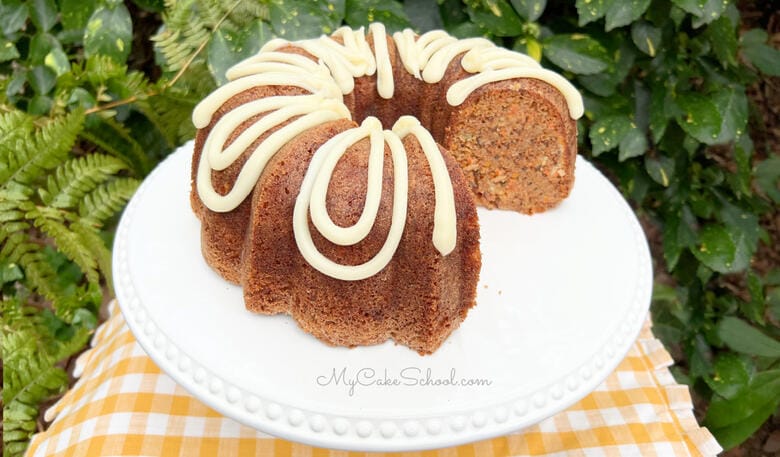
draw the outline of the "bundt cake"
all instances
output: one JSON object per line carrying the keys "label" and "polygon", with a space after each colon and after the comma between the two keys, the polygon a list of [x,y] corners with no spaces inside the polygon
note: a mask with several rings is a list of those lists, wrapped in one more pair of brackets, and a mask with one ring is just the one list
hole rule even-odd
{"label": "bundt cake", "polygon": [[423,354],[433,352],[460,323],[474,304],[481,262],[476,204],[530,213],[546,210],[564,199],[571,189],[576,151],[576,120],[583,112],[581,97],[567,80],[526,56],[498,47],[484,38],[458,40],[439,30],[417,35],[409,29],[389,37],[382,24],[374,23],[365,31],[343,27],[330,36],[295,42],[273,39],[254,56],[228,70],[229,82],[204,99],[193,112],[193,122],[198,129],[193,158],[191,204],[202,225],[202,250],[206,262],[226,280],[242,285],[247,309],[261,314],[290,313],[304,330],[330,344],[349,346],[376,344],[391,339]]}

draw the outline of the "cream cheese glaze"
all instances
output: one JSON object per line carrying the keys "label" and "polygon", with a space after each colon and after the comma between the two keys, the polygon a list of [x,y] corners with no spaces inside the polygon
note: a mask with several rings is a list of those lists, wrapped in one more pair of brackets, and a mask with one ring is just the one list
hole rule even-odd
{"label": "cream cheese glaze", "polygon": [[[217,110],[232,97],[256,86],[295,86],[310,93],[305,95],[268,97],[243,104],[222,116],[207,136],[197,168],[196,185],[198,193],[205,206],[216,212],[227,212],[236,208],[253,190],[267,163],[286,144],[309,128],[339,119],[351,119],[351,114],[343,102],[343,95],[353,92],[355,78],[377,74],[377,91],[381,98],[390,99],[394,93],[393,74],[384,25],[374,22],[368,27],[375,47],[372,52],[363,29],[340,28],[333,35],[291,43],[281,39],[271,40],[255,55],[234,66],[225,74],[230,81],[205,98],[193,111],[193,124],[200,129],[208,126]],[[401,116],[391,130],[383,130],[378,118],[367,117],[360,126],[345,131],[328,140],[313,155],[295,203],[293,229],[298,248],[307,262],[324,274],[341,280],[358,280],[368,278],[383,269],[393,257],[404,229],[408,199],[407,156],[401,139],[410,134],[415,136],[431,168],[435,193],[433,245],[445,257],[456,247],[457,224],[453,191],[449,173],[438,147],[429,132],[413,116]],[[473,91],[488,83],[515,78],[539,79],[558,89],[565,97],[571,118],[579,118],[584,112],[581,96],[565,78],[542,67],[528,56],[501,48],[484,38],[457,39],[442,31],[432,31],[419,36],[407,29],[392,36],[400,60],[407,72],[428,83],[440,82],[453,59],[460,54],[463,70],[473,74],[451,85],[446,94],[447,103],[454,107],[464,102]],[[351,227],[337,227],[328,214],[325,202],[328,186],[337,163],[351,146],[367,136],[370,143],[369,161],[365,205],[358,221]],[[309,228],[309,216],[317,231],[331,242],[340,245],[354,245],[365,239],[375,223],[381,196],[385,143],[389,145],[393,166],[394,185],[391,227],[383,246],[373,258],[361,265],[340,265],[323,256],[314,245]],[[252,151],[229,192],[223,196],[213,188],[212,172],[227,169],[258,138],[271,129],[285,123]],[[231,134],[250,118],[264,112],[268,113],[244,130],[228,147],[224,146]],[[277,50],[288,45],[300,47],[318,60]]]}

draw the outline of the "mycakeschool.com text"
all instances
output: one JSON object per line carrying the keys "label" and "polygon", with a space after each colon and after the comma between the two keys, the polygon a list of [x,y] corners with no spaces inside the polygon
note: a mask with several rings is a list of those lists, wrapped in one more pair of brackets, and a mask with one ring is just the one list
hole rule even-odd
{"label": "mycakeschool.com text", "polygon": [[329,372],[316,376],[316,382],[318,386],[327,387],[342,386],[349,396],[353,396],[358,389],[369,388],[407,388],[456,387],[483,387],[492,385],[492,380],[488,378],[472,377],[467,377],[459,375],[455,367],[448,371],[436,372],[430,368],[423,368],[411,366],[398,370],[380,369],[365,367],[351,370],[346,367],[334,368]]}

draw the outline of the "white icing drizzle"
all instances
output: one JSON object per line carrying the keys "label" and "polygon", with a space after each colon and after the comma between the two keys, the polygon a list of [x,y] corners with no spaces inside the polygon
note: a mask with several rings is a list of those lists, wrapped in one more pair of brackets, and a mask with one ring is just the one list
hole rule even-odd
{"label": "white icing drizzle", "polygon": [[[368,117],[360,127],[347,130],[333,137],[320,147],[313,157],[303,181],[295,205],[293,219],[293,230],[298,248],[305,260],[316,269],[326,275],[342,280],[361,280],[372,276],[383,269],[393,257],[401,238],[405,224],[407,207],[408,189],[407,160],[403,146],[397,136],[381,131],[381,124],[374,118]],[[367,136],[376,136],[378,132],[382,137],[381,152],[383,158],[385,140],[389,144],[393,161],[394,177],[393,205],[390,229],[384,244],[377,254],[365,263],[358,265],[345,265],[337,264],[320,253],[314,244],[309,229],[307,212],[311,211],[313,221],[316,213],[321,215],[318,219],[329,218],[323,201],[312,201],[312,192],[316,181],[330,180],[332,168],[323,166],[325,161],[330,157],[340,158],[351,145]],[[369,213],[373,212],[369,221],[372,227],[376,216],[376,210],[369,209],[370,202],[368,194],[361,220]],[[352,237],[348,244],[354,244],[363,239],[368,233],[361,230],[353,230]],[[323,235],[330,240],[333,234],[326,231]],[[352,229],[361,224],[360,219],[357,224],[346,229]],[[373,144],[371,153],[376,154]]]}
{"label": "white icing drizzle", "polygon": [[[244,110],[233,116],[224,115],[211,131],[226,133],[215,139],[210,134],[203,147],[197,173],[197,186],[200,198],[209,209],[216,212],[227,212],[236,208],[251,192],[261,175],[268,161],[288,142],[304,131],[327,122],[350,117],[350,113],[340,101],[319,98],[316,102],[315,97],[284,97],[285,99],[294,98],[291,105],[277,110],[264,117],[241,134],[237,139],[242,144],[250,144],[271,128],[279,125],[299,114],[306,113],[268,136],[250,155],[240,172],[231,190],[226,195],[221,195],[214,189],[211,177],[212,170],[226,168],[241,155],[241,150],[224,150],[224,140],[238,125],[256,113],[268,111],[279,105],[279,97],[264,98],[242,106]],[[226,156],[220,161],[222,153]]]}
{"label": "white icing drizzle", "polygon": [[287,53],[283,52],[269,51],[270,52],[261,53],[230,68],[226,73],[227,79],[231,81],[245,76],[271,71],[277,71],[283,68],[285,71],[299,72],[302,70],[324,77],[330,76],[326,67],[302,55]]}
{"label": "white icing drizzle", "polygon": [[394,91],[394,86],[392,66],[390,60],[390,56],[388,51],[386,34],[384,25],[380,23],[372,23],[368,29],[372,34],[375,52],[377,75],[377,91],[380,96],[385,99],[392,98]]}
{"label": "white icing drizzle", "polygon": [[[384,141],[381,123],[375,117],[367,117],[359,128],[352,129],[350,134],[345,136],[345,140],[332,150],[322,152],[326,155],[319,170],[309,167],[309,173],[316,173],[310,199],[312,223],[324,237],[333,243],[344,246],[352,245],[362,240],[367,236],[374,224],[381,201],[382,181],[384,161]],[[358,221],[352,227],[340,227],[333,222],[326,209],[326,197],[332,174],[338,162],[350,146],[366,136],[370,137],[367,186],[364,208]]]}
{"label": "white icing drizzle", "polygon": [[419,120],[412,116],[401,116],[394,126],[392,130],[402,138],[410,134],[415,135],[427,159],[431,170],[434,186],[435,200],[434,217],[433,244],[442,255],[446,255],[453,251],[457,242],[456,219],[456,214],[454,196],[450,175],[438,146],[429,131],[420,124]]}
{"label": "white icing drizzle", "polygon": [[[406,151],[401,139],[410,134],[415,135],[430,166],[433,179],[435,198],[433,240],[434,247],[445,257],[454,250],[457,240],[455,202],[449,173],[438,146],[428,131],[422,127],[417,119],[411,116],[401,116],[391,131],[383,130],[380,121],[373,117],[367,117],[360,126],[345,131],[331,138],[316,151],[311,160],[294,207],[293,230],[298,248],[305,260],[313,267],[324,274],[342,280],[360,280],[370,277],[382,270],[392,259],[400,241],[405,224],[408,200],[408,176]],[[370,138],[367,190],[364,208],[357,222],[349,227],[338,227],[332,220],[327,212],[326,201],[327,188],[337,163],[351,146],[366,137]],[[309,228],[309,215],[313,224],[322,235],[331,242],[340,245],[354,245],[365,239],[375,222],[381,198],[381,191],[385,141],[389,146],[392,158],[394,187],[390,230],[384,244],[376,255],[361,265],[347,265],[337,264],[323,255],[315,246]]]}
{"label": "white icing drizzle", "polygon": [[319,83],[317,79],[307,78],[302,74],[270,72],[242,77],[217,89],[197,105],[193,111],[192,120],[195,127],[202,129],[209,125],[213,115],[221,106],[231,98],[246,90],[260,86],[293,86],[302,88],[311,92],[327,94],[331,100],[343,105],[340,91],[336,100],[333,91],[325,85]]}
{"label": "white icing drizzle", "polygon": [[343,27],[337,30],[336,36],[342,38],[343,45],[329,37],[323,36],[318,39],[305,40],[293,43],[320,59],[329,69],[332,77],[341,89],[343,94],[351,93],[354,87],[354,78],[375,74],[376,66],[374,55],[367,43],[362,28],[357,31],[352,30],[347,27]]}
{"label": "white icing drizzle", "polygon": [[[525,78],[542,79],[538,76],[544,76],[544,81],[554,86],[558,84],[570,84],[565,78],[554,72],[541,68],[510,67],[497,70],[489,70],[461,80],[450,86],[447,92],[447,102],[452,106],[457,106],[463,103],[472,92],[487,83],[517,78]],[[581,117],[584,112],[584,108],[580,94],[575,90],[560,91],[568,104],[570,116],[575,119]]]}
{"label": "white icing drizzle", "polygon": [[405,69],[412,74],[428,83],[438,83],[443,77],[452,60],[458,55],[463,54],[461,65],[464,70],[474,74],[455,83],[447,90],[447,102],[453,106],[458,106],[476,89],[488,83],[515,78],[533,78],[546,82],[559,90],[567,101],[570,116],[575,119],[580,118],[585,111],[580,94],[569,81],[556,73],[542,68],[538,63],[528,56],[502,48],[497,47],[489,40],[482,38],[475,38],[459,40],[442,31],[433,31],[425,33],[415,40],[413,32],[406,31],[396,32],[393,36],[400,57]]}
{"label": "white icing drizzle", "polygon": [[415,49],[415,43],[417,39],[417,35],[410,29],[406,29],[402,31],[394,33],[393,36],[394,42],[396,46],[396,51],[399,55],[406,71],[414,76],[418,79],[422,79],[420,72],[420,66],[416,56],[417,55],[411,56],[411,49]]}
{"label": "white icing drizzle", "polygon": [[[382,98],[391,99],[394,93],[393,71],[384,25],[375,23],[369,26],[374,49],[369,46],[364,29],[339,28],[333,35],[291,43],[282,39],[274,39],[265,44],[258,54],[239,63],[226,73],[229,82],[205,98],[193,111],[193,123],[199,130],[209,126],[216,111],[234,96],[257,86],[293,86],[305,90],[309,94],[273,96],[244,103],[223,115],[210,131],[204,143],[196,176],[197,191],[205,206],[216,212],[232,211],[251,193],[269,160],[288,142],[310,128],[339,119],[352,119],[342,97],[353,91],[355,78],[377,74],[377,92]],[[394,255],[403,231],[407,212],[408,184],[407,156],[401,139],[410,134],[417,138],[431,169],[435,195],[433,245],[443,255],[450,254],[457,244],[457,224],[453,190],[446,164],[431,134],[413,116],[402,116],[390,130],[383,130],[377,118],[367,117],[361,125],[338,134],[321,146],[313,156],[295,204],[293,227],[297,244],[304,258],[316,269],[329,276],[344,280],[365,279],[382,270]],[[461,55],[461,67],[471,75],[451,85],[445,96],[451,106],[460,105],[478,88],[488,83],[517,78],[533,78],[547,82],[564,94],[572,118],[579,118],[584,112],[581,96],[565,78],[542,67],[530,57],[498,47],[485,38],[459,40],[442,31],[432,31],[419,36],[409,29],[393,34],[397,55],[406,71],[429,84],[441,81],[452,60]],[[326,197],[333,170],[350,146],[367,137],[370,143],[365,205],[357,222],[349,227],[336,226],[327,212]],[[325,257],[314,247],[307,218],[327,240],[338,245],[353,245],[366,238],[374,225],[381,201],[385,143],[389,144],[393,165],[394,186],[391,227],[384,245],[374,257],[362,265],[339,265]],[[283,124],[252,150],[228,194],[221,195],[213,187],[212,172],[226,169],[267,132]],[[246,121],[264,113],[262,117],[245,129],[226,147],[227,139]],[[303,55],[279,51],[286,46],[296,46],[311,54],[316,60]]]}
{"label": "white icing drizzle", "polygon": [[[456,56],[465,52],[474,52],[494,45],[488,40],[481,38],[469,38],[471,39],[456,40],[445,45],[440,48],[435,52],[430,54],[429,61],[422,60],[421,65],[423,69],[422,74],[424,81],[430,83],[438,83],[443,77],[452,59]],[[424,58],[427,54],[424,50],[422,54]],[[435,45],[436,41],[431,44]]]}

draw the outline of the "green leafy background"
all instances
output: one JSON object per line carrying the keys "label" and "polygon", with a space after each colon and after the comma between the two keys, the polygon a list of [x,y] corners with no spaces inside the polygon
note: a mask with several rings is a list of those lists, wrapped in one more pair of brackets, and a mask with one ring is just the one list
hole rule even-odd
{"label": "green leafy background", "polygon": [[[655,333],[676,357],[675,377],[693,388],[699,416],[726,449],[740,444],[778,410],[780,395],[780,270],[755,265],[757,249],[774,249],[771,235],[760,222],[775,215],[779,199],[780,158],[769,148],[756,149],[751,133],[765,128],[760,113],[746,95],[746,88],[761,79],[780,75],[780,51],[771,46],[765,29],[746,29],[734,2],[717,0],[406,0],[267,1],[163,0],[0,0],[0,277],[2,292],[3,410],[3,455],[20,455],[37,429],[40,409],[68,388],[68,361],[84,347],[101,318],[101,308],[111,297],[110,247],[119,212],[156,163],[195,134],[188,117],[198,100],[225,81],[225,71],[273,37],[296,39],[331,33],[343,23],[355,27],[381,20],[390,31],[411,27],[420,32],[442,27],[458,37],[483,36],[503,46],[527,53],[570,79],[583,93],[587,114],[579,121],[580,151],[613,179],[659,244],[653,248],[657,276],[652,309]],[[153,56],[141,60],[139,49],[153,50]]]}

